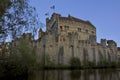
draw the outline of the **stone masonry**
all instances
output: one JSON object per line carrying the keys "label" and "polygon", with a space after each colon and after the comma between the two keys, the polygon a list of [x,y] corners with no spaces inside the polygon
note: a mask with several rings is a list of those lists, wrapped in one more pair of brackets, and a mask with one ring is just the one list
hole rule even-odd
{"label": "stone masonry", "polygon": [[71,57],[78,57],[83,65],[87,63],[89,61],[93,62],[96,64],[100,61],[104,59],[105,60],[109,62],[118,62],[118,52],[120,55],[120,50],[117,46],[116,42],[112,40],[101,39],[101,42],[99,43],[97,43],[96,38],[96,28],[90,21],[86,21],[73,17],[70,15],[67,16],[69,17],[64,17],[59,14],[55,13],[53,13],[51,18],[49,19],[48,17],[46,20],[46,32],[43,32],[41,28],[39,31],[39,38],[36,43],[37,49],[37,61],[40,63],[44,56],[45,62],[45,64],[49,64],[48,63],[46,59],[46,56],[49,56],[49,59],[53,62],[57,64],[68,64],[70,60]]}

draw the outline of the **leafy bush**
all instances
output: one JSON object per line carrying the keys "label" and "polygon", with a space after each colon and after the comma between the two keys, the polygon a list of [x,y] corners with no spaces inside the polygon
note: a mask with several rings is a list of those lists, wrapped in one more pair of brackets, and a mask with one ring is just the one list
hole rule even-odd
{"label": "leafy bush", "polygon": [[81,63],[79,58],[75,57],[71,57],[70,60],[69,64],[70,64],[71,67],[81,67]]}
{"label": "leafy bush", "polygon": [[117,67],[117,63],[113,61],[110,61],[110,62],[104,59],[102,59],[102,60],[98,62],[98,67]]}
{"label": "leafy bush", "polygon": [[96,67],[96,66],[95,62],[89,61],[87,63],[87,67],[93,68],[91,67]]}
{"label": "leafy bush", "polygon": [[109,66],[109,63],[104,59],[103,59],[99,61],[97,66],[100,67],[105,67]]}
{"label": "leafy bush", "polygon": [[116,62],[114,61],[113,60],[110,64],[111,67],[113,68],[118,66]]}

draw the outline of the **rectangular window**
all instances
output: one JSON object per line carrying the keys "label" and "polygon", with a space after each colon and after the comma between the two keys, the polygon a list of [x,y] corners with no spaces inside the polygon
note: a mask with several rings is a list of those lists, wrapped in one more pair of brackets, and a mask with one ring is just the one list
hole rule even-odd
{"label": "rectangular window", "polygon": [[62,26],[60,26],[60,30],[62,30]]}
{"label": "rectangular window", "polygon": [[78,28],[78,31],[81,32],[81,28]]}
{"label": "rectangular window", "polygon": [[92,34],[94,34],[94,31],[92,31]]}
{"label": "rectangular window", "polygon": [[69,30],[69,26],[64,26],[65,30]]}
{"label": "rectangular window", "polygon": [[69,30],[69,26],[67,26],[67,30]]}
{"label": "rectangular window", "polygon": [[88,30],[86,30],[86,33],[88,33]]}

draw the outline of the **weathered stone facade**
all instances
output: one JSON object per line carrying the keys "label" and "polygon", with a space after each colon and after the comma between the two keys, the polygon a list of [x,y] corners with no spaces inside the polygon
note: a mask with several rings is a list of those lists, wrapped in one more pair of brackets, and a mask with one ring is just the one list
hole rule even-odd
{"label": "weathered stone facade", "polygon": [[115,41],[111,40],[101,39],[101,43],[97,43],[96,38],[96,29],[94,25],[93,25],[88,21],[84,21],[76,18],[69,15],[67,16],[69,17],[63,17],[59,14],[53,13],[52,17],[49,19],[48,17],[46,20],[46,28],[47,26],[46,32],[43,32],[40,28],[39,35],[39,39],[38,39],[36,44],[37,46],[37,61],[40,63],[44,56],[45,64],[48,64],[46,60],[46,55],[50,57],[50,60],[57,64],[68,64],[71,57],[78,57],[83,65],[87,63],[89,61],[93,62],[96,64],[98,64],[99,61],[104,60],[108,61],[109,62],[118,62],[118,52],[120,55],[120,51],[117,47],[117,45]]}

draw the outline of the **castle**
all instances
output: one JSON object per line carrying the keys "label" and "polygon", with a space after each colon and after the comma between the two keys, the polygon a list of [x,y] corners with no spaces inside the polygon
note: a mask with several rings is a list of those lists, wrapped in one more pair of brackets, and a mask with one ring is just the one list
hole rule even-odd
{"label": "castle", "polygon": [[[112,40],[101,39],[101,42],[99,43],[97,43],[96,38],[96,29],[94,25],[91,22],[82,20],[71,16],[72,15],[68,15],[68,17],[64,17],[59,14],[55,13],[53,13],[51,18],[46,18],[46,32],[43,32],[40,28],[39,35],[38,43],[37,47],[38,61],[39,62],[42,56],[49,55],[51,61],[52,61],[57,64],[69,64],[69,61],[71,57],[75,57],[79,58],[81,62],[83,65],[87,63],[89,61],[93,62],[96,64],[101,61],[104,60],[110,62],[118,62],[119,58],[120,50],[120,48],[118,48],[116,42]],[[48,64],[46,61],[45,64]]]}
{"label": "castle", "polygon": [[[111,62],[119,62],[120,60],[120,48],[118,47],[117,46],[116,42],[112,40],[101,39],[101,43],[97,43],[96,38],[96,28],[91,22],[82,20],[74,17],[70,15],[67,16],[69,17],[64,17],[59,14],[55,13],[53,13],[50,19],[48,18],[46,18],[46,32],[43,32],[41,28],[39,31],[39,33],[38,40],[34,41],[32,41],[32,47],[33,45],[36,49],[37,57],[37,62],[40,63],[43,61],[45,65],[48,65],[50,60],[50,62],[52,62],[56,64],[63,64],[68,65],[70,60],[70,58],[75,57],[79,58],[81,62],[82,65],[86,65],[88,61],[89,62],[92,62],[97,65],[98,63],[102,61]],[[24,36],[29,39],[31,38],[31,34],[29,33],[27,34],[24,35]],[[17,40],[12,43],[16,44]],[[49,61],[47,60],[49,59]]]}

